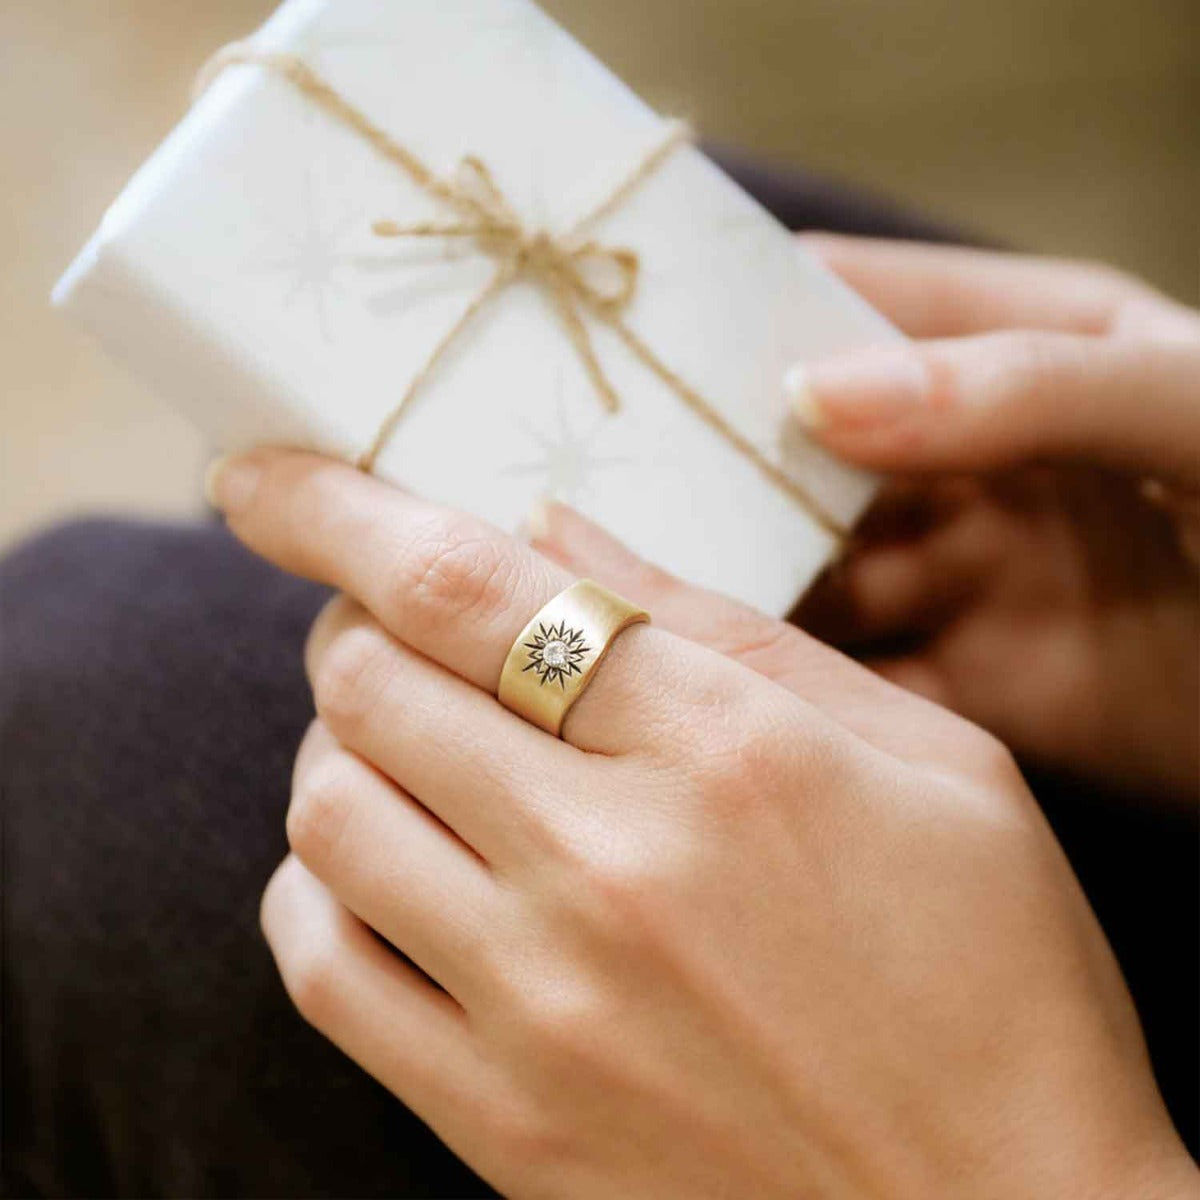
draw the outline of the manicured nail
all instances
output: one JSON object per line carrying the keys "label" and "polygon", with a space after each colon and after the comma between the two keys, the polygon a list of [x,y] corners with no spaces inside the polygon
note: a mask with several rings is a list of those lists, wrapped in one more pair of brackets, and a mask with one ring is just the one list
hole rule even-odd
{"label": "manicured nail", "polygon": [[549,538],[550,527],[549,500],[540,496],[531,507],[525,519],[524,527],[529,541],[543,541]]}
{"label": "manicured nail", "polygon": [[233,514],[248,506],[258,485],[261,469],[258,464],[243,456],[225,455],[213,461],[206,471],[204,484],[205,496],[211,506],[227,514]]}
{"label": "manicured nail", "polygon": [[809,430],[818,430],[827,423],[826,415],[813,391],[810,381],[810,371],[803,363],[796,363],[786,371],[784,377],[784,390],[789,402],[793,415],[802,427]]}
{"label": "manicured nail", "polygon": [[926,403],[929,395],[929,372],[919,354],[908,343],[872,347],[807,364],[796,364],[784,374],[784,389],[796,420],[807,429],[819,430],[834,426],[873,425],[901,416]]}

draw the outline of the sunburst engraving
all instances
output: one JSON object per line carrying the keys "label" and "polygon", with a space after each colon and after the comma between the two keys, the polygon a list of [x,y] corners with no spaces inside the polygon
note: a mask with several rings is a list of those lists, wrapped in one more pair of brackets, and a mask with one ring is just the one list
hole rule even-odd
{"label": "sunburst engraving", "polygon": [[584,643],[584,632],[566,626],[564,621],[556,625],[540,623],[532,641],[523,644],[529,651],[527,665],[522,668],[523,673],[532,670],[539,676],[539,686],[556,683],[564,690],[567,679],[576,674],[582,674],[580,664],[590,651],[590,647]]}

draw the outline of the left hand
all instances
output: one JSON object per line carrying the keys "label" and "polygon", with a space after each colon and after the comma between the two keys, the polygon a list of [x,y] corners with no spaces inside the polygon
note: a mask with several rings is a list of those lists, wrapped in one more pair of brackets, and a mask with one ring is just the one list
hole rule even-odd
{"label": "left hand", "polygon": [[854,462],[905,476],[884,494],[856,535],[854,550],[810,595],[801,616],[807,629],[851,652],[886,677],[979,723],[1002,739],[1023,761],[1078,775],[1142,798],[1196,807],[1200,796],[1200,315],[1108,267],[959,248],[823,235],[804,239],[843,278],[916,340],[810,364],[800,410],[826,448]]}
{"label": "left hand", "polygon": [[[596,530],[579,525],[591,573],[651,607],[658,624],[625,631],[568,717],[562,742],[517,718],[493,698],[501,667],[515,634],[572,574],[482,522],[421,502],[343,466],[302,454],[262,451],[223,466],[213,488],[237,536],[276,563],[344,590],[315,623],[306,655],[319,714],[298,755],[287,831],[293,848],[263,897],[263,927],[299,1011],[418,1113],[463,1159],[508,1195],[554,1197],[792,1195],[1187,1195],[1196,1177],[1154,1091],[1133,1008],[1094,917],[1008,755],[989,735],[880,679],[789,627],[641,568]],[[718,644],[721,653],[663,628]]]}

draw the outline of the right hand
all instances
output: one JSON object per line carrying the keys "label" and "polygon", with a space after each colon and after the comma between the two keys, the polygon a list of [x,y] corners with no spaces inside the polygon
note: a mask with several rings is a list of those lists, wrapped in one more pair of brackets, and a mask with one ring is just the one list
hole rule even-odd
{"label": "right hand", "polygon": [[[1069,770],[1111,786],[1195,803],[1200,792],[1200,595],[1196,567],[1200,531],[1200,315],[1107,268],[960,249],[820,236],[806,240],[843,278],[917,341],[818,364],[807,372],[798,408],[824,446],[846,460],[901,476],[866,521],[850,556],[816,590],[800,616],[809,629],[858,655],[881,674],[982,724],[1029,762]],[[1146,477],[1154,478],[1159,501],[1147,501]]]}
{"label": "right hand", "polygon": [[[553,511],[537,539],[566,569],[479,520],[424,502],[344,465],[293,452],[257,451],[213,472],[214,497],[242,542],[279,565],[346,590],[315,623],[306,657],[319,718],[298,757],[287,827],[293,850],[263,897],[263,927],[299,1010],[431,1124],[456,1152],[507,1195],[568,1197],[891,1196],[1195,1197],[1197,1176],[1157,1097],[1130,999],[1086,899],[1006,751],[965,722],[892,686],[786,625],[661,575],[579,520]],[[583,563],[654,609],[655,623],[622,633],[556,739],[504,709],[494,697],[509,647],[529,616],[574,577]]]}

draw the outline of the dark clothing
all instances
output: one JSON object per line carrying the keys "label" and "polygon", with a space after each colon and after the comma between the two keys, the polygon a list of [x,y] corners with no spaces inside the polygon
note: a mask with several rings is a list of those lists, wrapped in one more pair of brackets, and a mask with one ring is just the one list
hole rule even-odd
{"label": "dark clothing", "polygon": [[[7,1196],[472,1196],[492,1194],[419,1121],[301,1020],[287,1001],[256,923],[262,885],[285,852],[284,823],[292,756],[312,711],[300,657],[306,631],[327,593],[252,558],[217,524],[178,527],[99,520],[68,525],[18,548],[0,567],[0,746],[3,795],[3,1147]],[[1143,1015],[1162,1087],[1194,1152],[1197,1115],[1196,826],[1047,784],[1040,791],[1122,961]],[[921,237],[934,232],[881,206],[806,180],[739,171],[788,224]]]}

